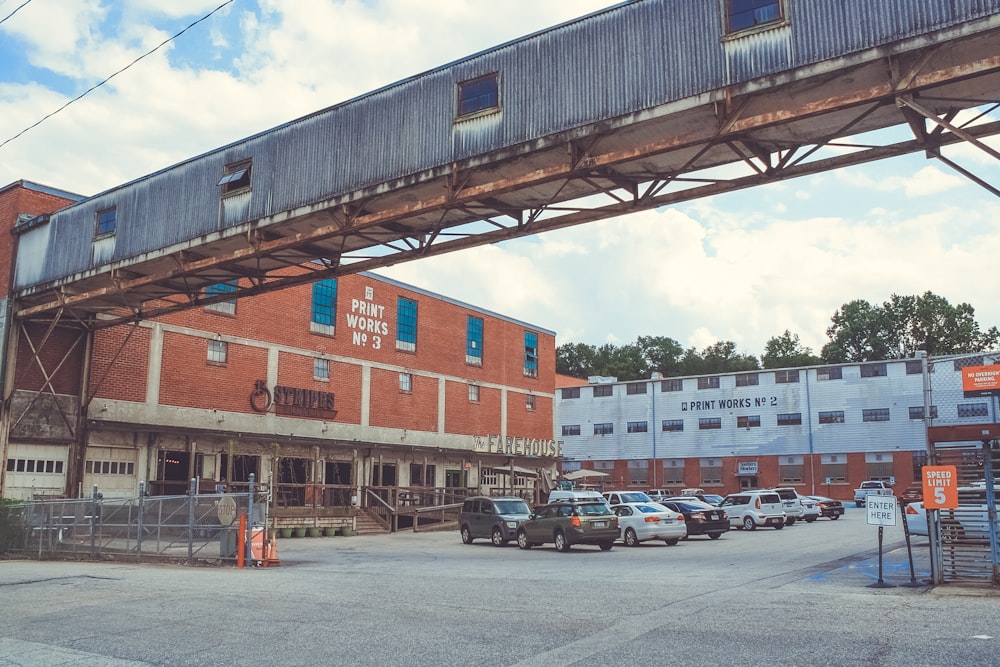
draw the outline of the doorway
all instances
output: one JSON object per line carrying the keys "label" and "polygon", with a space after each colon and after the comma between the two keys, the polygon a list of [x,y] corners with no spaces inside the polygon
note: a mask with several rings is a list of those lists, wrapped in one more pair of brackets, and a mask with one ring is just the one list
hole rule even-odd
{"label": "doorway", "polygon": [[740,476],[740,490],[744,491],[756,489],[758,488],[758,478],[755,474],[751,476]]}

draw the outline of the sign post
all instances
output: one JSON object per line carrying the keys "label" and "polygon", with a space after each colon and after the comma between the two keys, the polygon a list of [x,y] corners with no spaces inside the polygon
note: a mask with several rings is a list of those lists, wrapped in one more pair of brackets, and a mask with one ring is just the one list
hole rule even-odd
{"label": "sign post", "polygon": [[895,586],[885,582],[883,576],[883,534],[884,526],[896,526],[897,503],[895,496],[877,496],[872,494],[866,497],[866,512],[868,525],[877,525],[879,529],[878,536],[879,564],[878,581],[867,586],[873,588],[890,588]]}

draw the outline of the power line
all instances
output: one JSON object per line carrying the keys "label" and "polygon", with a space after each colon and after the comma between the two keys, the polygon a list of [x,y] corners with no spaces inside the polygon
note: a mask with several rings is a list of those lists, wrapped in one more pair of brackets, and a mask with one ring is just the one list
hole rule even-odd
{"label": "power line", "polygon": [[[127,70],[146,57],[157,51],[170,42],[176,39],[198,24],[206,20],[236,0],[227,0],[207,14],[187,26],[149,51],[138,57],[127,65],[93,86],[75,98],[67,102],[52,112],[44,116],[39,120],[1,143],[0,149],[42,123],[49,118],[57,114],[72,104],[78,101],[93,91],[102,86],[119,74]],[[14,11],[27,4],[32,0],[28,0]]]}
{"label": "power line", "polygon": [[[26,0],[22,4],[13,10],[12,12],[2,19],[0,19],[0,24],[6,21],[19,11],[22,8],[31,2],[31,0]],[[3,1],[6,2],[6,0]]]}

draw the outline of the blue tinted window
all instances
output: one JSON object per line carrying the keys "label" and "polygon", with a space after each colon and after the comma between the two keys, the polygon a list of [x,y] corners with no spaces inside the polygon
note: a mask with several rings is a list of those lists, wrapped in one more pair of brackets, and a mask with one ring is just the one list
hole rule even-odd
{"label": "blue tinted window", "polygon": [[311,314],[311,321],[321,325],[334,326],[336,317],[337,282],[335,278],[313,282],[313,288]]}
{"label": "blue tinted window", "polygon": [[727,0],[728,31],[733,32],[780,20],[782,17],[780,0]]}
{"label": "blue tinted window", "polygon": [[468,81],[459,83],[458,94],[458,115],[462,116],[498,107],[499,103],[498,74],[494,73],[489,75]]}
{"label": "blue tinted window", "polygon": [[96,235],[101,236],[115,233],[116,229],[116,207],[97,212],[97,218]]}
{"label": "blue tinted window", "polygon": [[525,332],[524,337],[524,346],[525,350],[524,365],[524,374],[533,377],[537,377],[538,367],[537,333],[530,332]]}
{"label": "blue tinted window", "polygon": [[397,304],[397,340],[401,342],[415,344],[417,333],[417,301],[399,296]]}
{"label": "blue tinted window", "polygon": [[483,340],[483,319],[476,317],[468,316],[467,321],[467,335],[466,354],[468,362],[477,360],[481,363],[483,354],[482,350]]}

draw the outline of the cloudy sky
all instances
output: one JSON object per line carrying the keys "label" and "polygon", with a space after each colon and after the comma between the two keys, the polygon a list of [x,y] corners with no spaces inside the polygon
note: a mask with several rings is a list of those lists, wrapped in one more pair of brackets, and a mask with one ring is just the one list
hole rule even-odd
{"label": "cloudy sky", "polygon": [[[820,175],[397,266],[383,273],[405,282],[554,330],[560,343],[625,344],[642,335],[663,335],[700,350],[719,340],[734,340],[740,352],[760,356],[768,339],[789,329],[818,354],[831,316],[843,304],[858,297],[878,304],[895,294],[934,292],[954,303],[972,303],[981,326],[999,325],[1000,199],[922,154]],[[0,177],[0,185],[24,179],[88,196],[241,138],[462,57],[612,4],[601,0],[123,0],[0,0]],[[982,152],[962,147],[950,154],[996,186],[1000,185],[1000,164]],[[17,135],[221,5],[221,9],[84,97],[22,134]]]}

